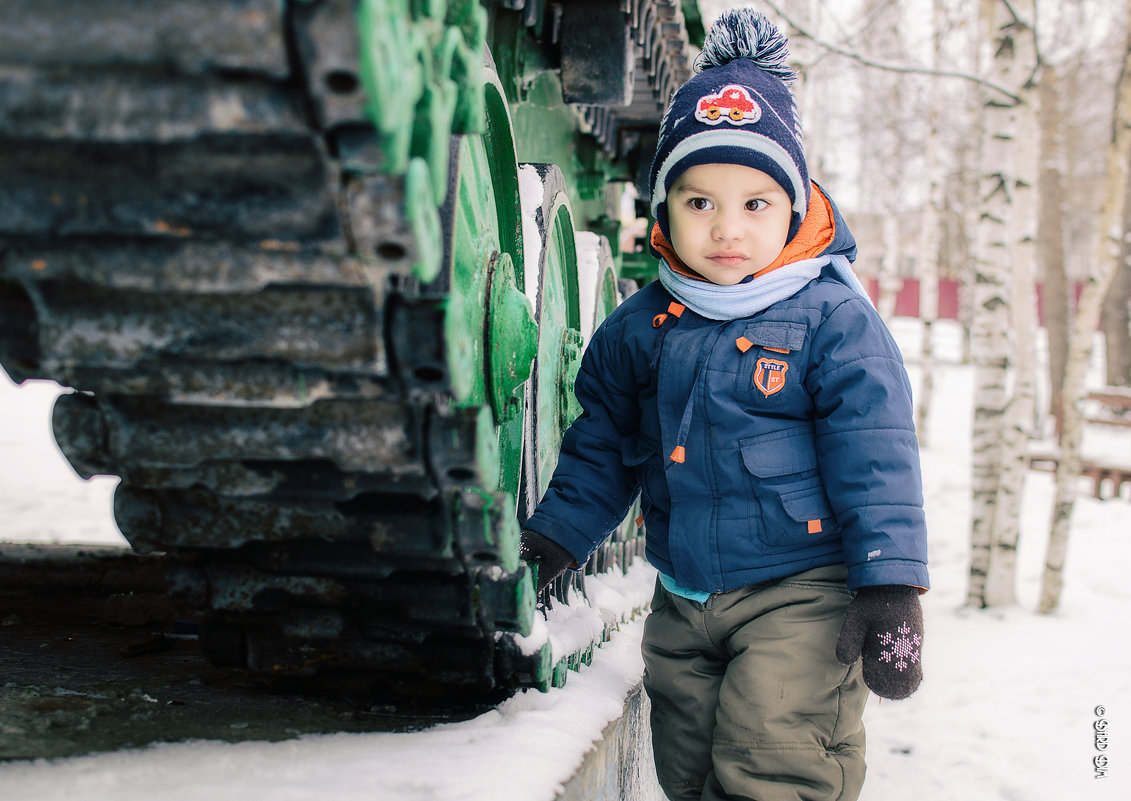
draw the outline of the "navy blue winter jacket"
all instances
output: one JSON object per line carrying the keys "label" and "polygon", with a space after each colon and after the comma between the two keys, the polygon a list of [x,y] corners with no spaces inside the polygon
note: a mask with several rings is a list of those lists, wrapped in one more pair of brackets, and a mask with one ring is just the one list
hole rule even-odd
{"label": "navy blue winter jacket", "polygon": [[[720,592],[830,564],[847,563],[849,587],[894,584],[928,587],[926,539],[918,448],[914,431],[910,385],[897,346],[872,304],[835,278],[824,273],[790,298],[742,320],[712,321],[685,308],[675,325],[653,326],[674,300],[657,280],[628,298],[598,327],[585,353],[574,389],[584,411],[565,434],[557,467],[544,498],[525,526],[563,545],[581,564],[620,523],[640,492],[648,561],[686,589]],[[836,237],[825,252],[854,255],[856,244],[838,214]],[[671,459],[678,439],[685,442],[682,463]],[[657,366],[651,363],[661,334]]]}

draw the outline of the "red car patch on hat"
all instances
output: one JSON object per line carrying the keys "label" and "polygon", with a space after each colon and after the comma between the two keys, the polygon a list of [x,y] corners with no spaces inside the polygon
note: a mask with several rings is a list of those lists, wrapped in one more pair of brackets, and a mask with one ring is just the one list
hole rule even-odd
{"label": "red car patch on hat", "polygon": [[706,95],[698,100],[695,114],[696,118],[710,125],[715,125],[725,120],[738,125],[757,122],[761,115],[760,108],[745,87],[731,84],[722,88],[718,94]]}
{"label": "red car patch on hat", "polygon": [[785,376],[789,368],[788,362],[763,357],[758,359],[755,366],[753,382],[758,389],[767,397],[782,390],[786,386]]}

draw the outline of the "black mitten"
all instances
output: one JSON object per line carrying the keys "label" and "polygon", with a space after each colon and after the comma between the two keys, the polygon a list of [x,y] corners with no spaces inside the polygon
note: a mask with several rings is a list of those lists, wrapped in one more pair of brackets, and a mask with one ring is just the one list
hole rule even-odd
{"label": "black mitten", "polygon": [[878,695],[891,700],[909,697],[918,687],[922,678],[921,652],[923,625],[918,587],[892,585],[861,587],[848,607],[836,647],[837,660],[848,665],[863,657],[863,682]]}
{"label": "black mitten", "polygon": [[531,566],[537,569],[536,587],[538,594],[569,567],[575,564],[573,557],[563,548],[555,542],[538,533],[524,529],[520,532],[520,557]]}

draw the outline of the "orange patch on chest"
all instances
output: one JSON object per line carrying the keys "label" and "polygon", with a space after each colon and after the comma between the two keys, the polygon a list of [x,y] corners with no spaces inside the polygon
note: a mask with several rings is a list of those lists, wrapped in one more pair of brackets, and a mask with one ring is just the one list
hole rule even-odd
{"label": "orange patch on chest", "polygon": [[788,363],[780,360],[763,357],[758,359],[755,367],[753,381],[756,387],[767,397],[782,390],[786,384],[786,375],[789,369]]}

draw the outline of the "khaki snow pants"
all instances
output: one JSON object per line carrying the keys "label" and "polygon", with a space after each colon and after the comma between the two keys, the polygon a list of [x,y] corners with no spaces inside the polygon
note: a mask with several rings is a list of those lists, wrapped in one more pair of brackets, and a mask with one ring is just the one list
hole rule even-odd
{"label": "khaki snow pants", "polygon": [[846,567],[838,565],[809,570],[793,576],[713,595],[703,604],[670,594],[658,582],[643,636],[644,684],[651,703],[652,740],[659,782],[670,801],[720,801],[740,798],[755,801],[856,801],[865,778],[865,739],[862,716],[868,692],[861,678],[860,662],[848,668],[837,661],[834,650],[844,613],[853,595],[845,583]]}

